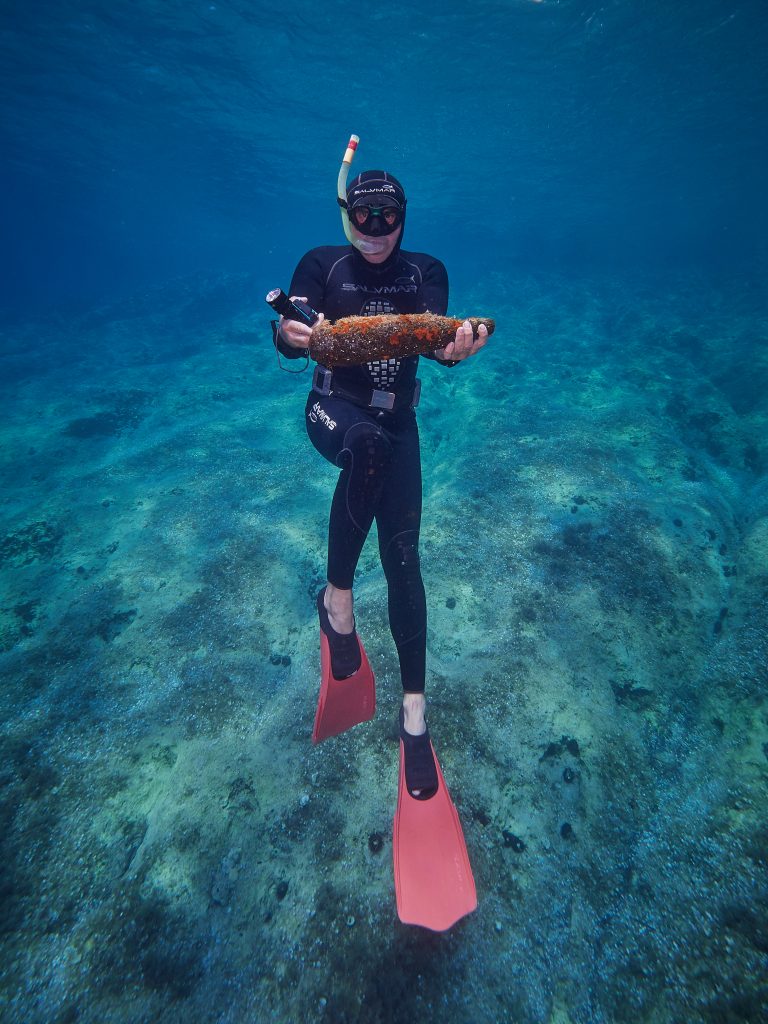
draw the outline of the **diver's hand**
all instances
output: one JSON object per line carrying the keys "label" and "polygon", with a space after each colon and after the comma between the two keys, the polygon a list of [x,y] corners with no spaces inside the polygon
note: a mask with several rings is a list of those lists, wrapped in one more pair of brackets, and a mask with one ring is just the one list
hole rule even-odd
{"label": "diver's hand", "polygon": [[436,350],[434,354],[441,359],[447,360],[462,361],[477,353],[486,343],[488,339],[488,331],[485,325],[481,323],[478,328],[478,336],[475,340],[471,323],[467,319],[457,330],[455,340],[450,342],[442,349]]}
{"label": "diver's hand", "polygon": [[[279,324],[279,331],[281,338],[291,347],[304,350],[309,348],[310,339],[312,328],[308,324],[284,318],[281,314]],[[307,297],[290,296],[292,301],[308,302]],[[322,323],[324,316],[321,312],[316,324]]]}

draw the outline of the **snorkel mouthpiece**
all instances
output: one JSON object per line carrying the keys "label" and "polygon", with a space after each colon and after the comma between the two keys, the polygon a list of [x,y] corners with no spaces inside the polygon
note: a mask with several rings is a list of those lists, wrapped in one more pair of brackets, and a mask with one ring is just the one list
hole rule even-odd
{"label": "snorkel mouthpiece", "polygon": [[388,243],[386,237],[376,239],[372,238],[358,239],[353,240],[352,244],[362,252],[368,254],[373,255],[381,253],[386,250]]}

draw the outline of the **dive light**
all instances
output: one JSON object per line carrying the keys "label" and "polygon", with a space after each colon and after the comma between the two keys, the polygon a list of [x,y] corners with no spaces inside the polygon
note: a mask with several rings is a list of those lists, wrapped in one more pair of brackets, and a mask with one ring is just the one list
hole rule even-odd
{"label": "dive light", "polygon": [[277,313],[285,318],[312,326],[317,322],[319,315],[309,304],[300,300],[291,300],[282,289],[277,288],[266,294],[266,301]]}

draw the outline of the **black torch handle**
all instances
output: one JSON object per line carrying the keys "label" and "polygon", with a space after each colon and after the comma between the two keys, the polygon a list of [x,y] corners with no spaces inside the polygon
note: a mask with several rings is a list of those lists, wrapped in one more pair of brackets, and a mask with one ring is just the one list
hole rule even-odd
{"label": "black torch handle", "polygon": [[317,322],[319,315],[309,304],[298,300],[291,300],[282,289],[277,288],[269,292],[266,297],[266,301],[277,313],[285,318],[307,324],[311,326]]}

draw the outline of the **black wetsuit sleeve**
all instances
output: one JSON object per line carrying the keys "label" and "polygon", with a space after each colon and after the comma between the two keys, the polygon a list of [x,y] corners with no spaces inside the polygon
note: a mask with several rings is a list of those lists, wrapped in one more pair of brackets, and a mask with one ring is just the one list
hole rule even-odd
{"label": "black wetsuit sleeve", "polygon": [[324,292],[327,271],[323,266],[319,255],[316,250],[312,250],[303,256],[296,269],[291,280],[289,296],[305,297],[311,307],[318,312],[323,312]]}
{"label": "black wetsuit sleeve", "polygon": [[[430,312],[444,317],[447,313],[449,288],[446,267],[438,260],[433,260],[423,272],[422,284],[419,290],[419,299],[425,312]],[[425,353],[425,357],[446,366],[451,367],[457,365],[458,360],[446,360],[440,359],[432,353]]]}
{"label": "black wetsuit sleeve", "polygon": [[[306,297],[310,306],[318,312],[322,312],[323,271],[319,261],[313,252],[309,252],[302,259],[294,272],[289,289],[289,296]],[[295,348],[287,344],[280,335],[279,330],[275,330],[274,343],[279,353],[287,359],[307,358],[307,351]]]}
{"label": "black wetsuit sleeve", "polygon": [[438,260],[434,259],[422,270],[422,280],[418,293],[418,297],[422,312],[429,312],[442,316],[446,316],[448,305],[448,295],[449,289],[447,272],[443,263]]}

